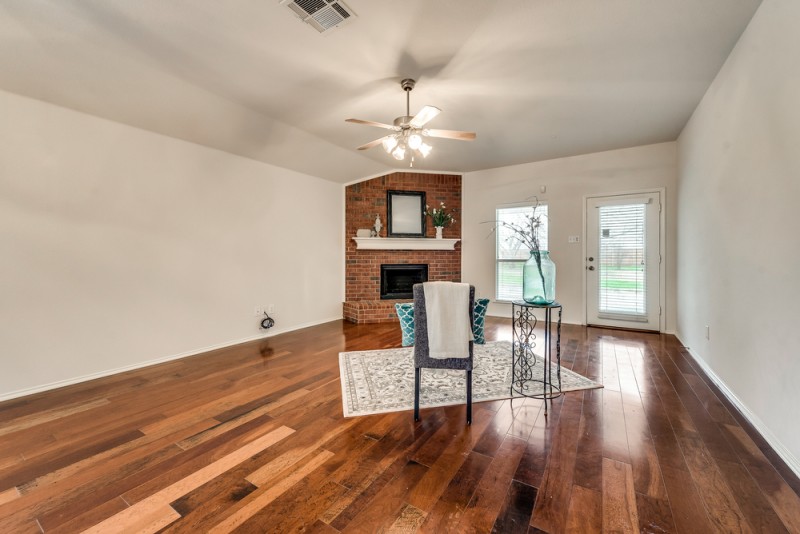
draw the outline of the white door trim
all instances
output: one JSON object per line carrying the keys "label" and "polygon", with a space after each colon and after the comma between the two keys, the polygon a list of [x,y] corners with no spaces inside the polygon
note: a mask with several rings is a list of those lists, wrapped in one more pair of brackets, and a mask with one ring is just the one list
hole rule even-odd
{"label": "white door trim", "polygon": [[[587,216],[588,204],[591,199],[626,195],[649,194],[658,194],[660,200],[659,227],[659,252],[660,256],[659,281],[659,303],[661,310],[659,318],[659,332],[664,333],[666,329],[667,304],[666,299],[666,273],[668,262],[666,254],[666,215],[667,211],[666,204],[666,188],[643,189],[623,191],[611,193],[598,193],[583,196],[583,226],[582,253],[584,265],[587,257],[587,244],[588,226]],[[588,324],[587,296],[587,272],[584,268],[582,278],[582,295],[583,325]]]}

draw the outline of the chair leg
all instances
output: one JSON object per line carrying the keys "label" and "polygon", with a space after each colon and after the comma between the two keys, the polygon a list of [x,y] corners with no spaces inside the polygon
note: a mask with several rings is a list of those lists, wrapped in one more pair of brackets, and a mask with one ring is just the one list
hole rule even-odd
{"label": "chair leg", "polygon": [[472,418],[472,371],[468,369],[467,374],[466,386],[467,388],[467,405],[466,409],[467,419],[467,424],[471,426]]}
{"label": "chair leg", "polygon": [[419,400],[420,392],[421,372],[421,368],[415,366],[415,376],[414,399],[414,420],[419,422]]}

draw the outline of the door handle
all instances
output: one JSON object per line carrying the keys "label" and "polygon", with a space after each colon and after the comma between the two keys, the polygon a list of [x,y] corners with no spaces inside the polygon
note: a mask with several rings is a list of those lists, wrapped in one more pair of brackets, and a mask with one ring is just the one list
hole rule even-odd
{"label": "door handle", "polygon": [[593,266],[588,266],[587,269],[591,271],[595,270],[595,267]]}

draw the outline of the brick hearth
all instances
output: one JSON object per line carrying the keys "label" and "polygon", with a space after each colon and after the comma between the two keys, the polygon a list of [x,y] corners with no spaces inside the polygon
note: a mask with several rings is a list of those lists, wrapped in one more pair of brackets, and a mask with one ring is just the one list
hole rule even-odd
{"label": "brick hearth", "polygon": [[[358,228],[372,228],[376,214],[380,214],[383,225],[380,236],[387,237],[387,215],[386,198],[387,190],[426,191],[426,203],[437,207],[441,201],[449,208],[456,209],[456,223],[444,229],[443,237],[461,239],[461,175],[395,173],[351,185],[346,188],[346,266],[345,301],[343,305],[343,315],[346,320],[358,323],[369,323],[397,321],[393,304],[409,300],[380,300],[380,264],[429,264],[429,281],[461,281],[461,242],[457,243],[454,251],[384,250],[357,250],[354,239]],[[426,234],[430,239],[436,235],[429,218],[426,222]]]}

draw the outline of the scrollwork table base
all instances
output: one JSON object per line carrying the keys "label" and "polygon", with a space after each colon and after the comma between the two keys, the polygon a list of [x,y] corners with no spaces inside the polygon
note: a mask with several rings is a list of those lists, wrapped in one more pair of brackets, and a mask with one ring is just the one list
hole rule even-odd
{"label": "scrollwork table base", "polygon": [[[512,372],[511,395],[540,399],[552,399],[561,396],[560,341],[562,306],[557,302],[547,305],[532,304],[522,301],[512,301]],[[543,334],[541,342],[541,356],[535,353],[537,336],[534,332],[538,322],[535,314],[536,310],[544,310]],[[557,310],[555,358],[555,377],[553,376],[552,315]],[[543,365],[542,379],[534,378],[534,369],[536,365]],[[545,401],[545,412],[548,405]]]}

